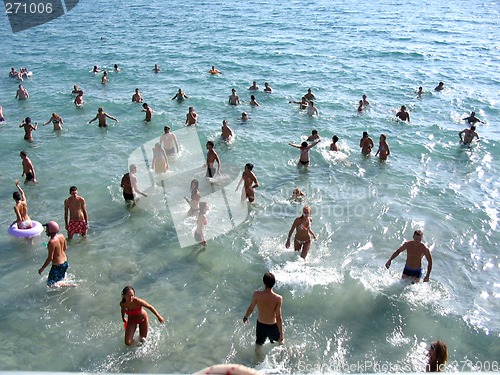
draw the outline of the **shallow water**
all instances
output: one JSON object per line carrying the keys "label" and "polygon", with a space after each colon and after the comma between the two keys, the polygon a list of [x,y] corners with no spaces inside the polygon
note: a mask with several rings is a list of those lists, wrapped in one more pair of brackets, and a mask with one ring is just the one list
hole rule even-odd
{"label": "shallow water", "polygon": [[[425,370],[425,349],[432,340],[446,340],[452,370],[490,370],[500,357],[499,282],[499,171],[498,90],[500,79],[497,4],[481,1],[451,3],[382,1],[377,3],[333,2],[171,2],[127,3],[101,0],[81,3],[66,15],[50,23],[12,35],[6,16],[0,18],[4,56],[0,62],[0,100],[7,122],[0,125],[1,227],[12,223],[14,180],[21,176],[19,150],[26,149],[37,170],[38,185],[25,187],[32,219],[64,223],[63,202],[73,184],[86,199],[91,225],[88,239],[75,239],[68,248],[69,277],[79,287],[49,291],[45,285],[47,274],[36,274],[46,256],[45,237],[35,237],[33,245],[0,232],[1,269],[0,284],[4,320],[0,333],[2,370],[189,373],[215,363],[236,362],[270,373],[308,373]],[[276,291],[284,296],[285,346],[266,345],[260,357],[253,352],[255,312],[247,326],[240,323],[255,289],[260,287],[263,273],[269,270],[277,275]],[[168,321],[162,327],[150,313],[149,341],[142,347],[125,348],[119,306],[121,289],[131,283],[139,296],[152,303]],[[391,253],[417,229],[424,229],[424,240],[433,251],[434,264],[430,284],[406,285],[398,281],[405,260],[400,256],[387,271],[384,266]],[[287,231],[304,204],[289,201],[295,186],[303,189],[313,210],[313,229],[318,235],[305,262],[284,247]],[[204,251],[190,243],[195,219],[183,217],[189,208],[183,201],[193,177],[201,180],[203,198],[212,201],[207,230],[213,237]],[[167,123],[180,139],[182,153],[165,177],[147,171],[151,149]],[[217,138],[224,117],[237,135],[229,146],[217,142],[223,176],[214,189],[204,180],[203,153],[206,140]],[[133,211],[125,208],[119,185],[130,161],[140,164],[140,186],[150,194]],[[234,189],[244,164],[252,162],[260,184],[254,206],[242,206]],[[358,146],[362,131],[369,131],[376,143],[381,132],[387,134],[392,153],[386,164],[360,155]],[[55,134],[50,126],[40,127],[29,145],[17,126],[26,115],[43,124],[54,111],[65,119],[64,130]],[[286,145],[300,142],[316,128],[324,140],[311,151],[311,166],[307,172],[296,170],[298,151]],[[487,123],[477,127],[482,141],[473,148],[462,148],[456,133],[466,127],[462,119],[473,110]],[[255,93],[261,107],[229,106],[226,101],[233,86],[246,103],[252,94],[246,90],[255,79],[262,90],[265,80],[273,87],[273,94]],[[6,76],[10,68],[27,65],[35,74],[24,84],[32,97],[26,102],[14,101],[17,83]],[[299,99],[311,86],[321,116],[312,119],[288,101]],[[140,105],[129,101],[137,86],[154,110],[153,122],[144,124]],[[105,130],[89,124],[99,106],[120,120]],[[106,87],[90,71],[94,64],[110,70],[115,62],[123,71],[110,74]],[[85,90],[85,107],[76,109],[70,91],[75,83]],[[200,115],[197,129],[182,128],[189,105]],[[408,107],[412,121],[408,124],[395,120],[395,113],[402,104]],[[332,155],[327,148],[334,133],[340,138],[342,154]],[[356,113],[357,103],[364,93],[372,104],[362,115]],[[182,103],[170,100],[180,86],[190,98]],[[206,73],[212,64],[224,73],[218,77]],[[246,124],[237,119],[244,110],[252,117]],[[432,91],[439,81],[445,81],[444,92]],[[413,92],[422,85],[426,93],[418,99]],[[151,70],[156,62],[163,70],[156,75]]]}

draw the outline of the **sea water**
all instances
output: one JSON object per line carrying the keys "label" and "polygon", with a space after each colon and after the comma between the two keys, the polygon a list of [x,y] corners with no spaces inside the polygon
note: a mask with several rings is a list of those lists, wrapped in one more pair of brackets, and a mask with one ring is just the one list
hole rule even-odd
{"label": "sea water", "polygon": [[[382,0],[377,2],[331,1],[135,1],[81,1],[73,10],[49,23],[14,34],[5,15],[1,16],[0,102],[7,122],[0,125],[0,227],[2,323],[0,330],[0,370],[171,373],[190,373],[215,363],[239,363],[269,373],[387,372],[424,370],[429,342],[440,339],[447,343],[451,370],[496,370],[500,356],[499,212],[500,134],[498,130],[500,73],[499,10],[497,2],[478,0],[451,2]],[[86,200],[90,223],[88,238],[75,238],[68,246],[69,280],[78,284],[76,288],[47,289],[47,270],[40,277],[37,272],[47,257],[44,234],[29,241],[8,237],[6,229],[14,219],[12,194],[15,179],[22,177],[19,151],[25,149],[36,167],[38,185],[25,187],[31,218],[43,222],[56,219],[64,230],[64,201],[72,184]],[[266,344],[257,356],[254,349],[256,311],[244,326],[242,318],[266,270],[277,275],[276,291],[283,296],[284,346]],[[147,344],[126,348],[120,313],[121,289],[133,284],[138,296],[150,302],[167,321],[161,326],[151,312]],[[399,281],[405,255],[397,257],[388,271],[384,266],[389,256],[419,228],[434,257],[430,282],[411,285]],[[284,246],[290,226],[305,204],[312,206],[313,230],[319,235],[305,261]],[[203,199],[211,201],[207,230],[210,239],[206,248],[191,244],[196,219],[186,217],[190,179],[199,178]],[[181,154],[164,177],[150,171],[151,148],[168,124],[181,143]],[[131,161],[139,161],[139,187],[150,193],[133,209],[126,209],[119,183]],[[254,205],[242,205],[234,189],[245,163],[252,163],[259,182]],[[360,155],[359,142],[363,131],[368,131],[377,145],[380,134],[385,133],[392,153],[386,162]],[[215,139],[223,174],[213,185],[204,178],[205,142]],[[470,148],[459,145],[458,131],[468,127],[462,119],[472,111],[487,123],[476,128],[482,141]],[[311,165],[307,171],[296,169],[299,150],[286,145],[303,141],[316,128],[323,140],[310,151]],[[23,83],[31,95],[28,101],[14,101],[18,83],[7,76],[11,67],[28,66],[34,75]],[[310,87],[315,95],[320,116],[311,118],[288,101],[299,101]],[[88,123],[100,107],[120,121],[104,129]],[[19,125],[27,115],[40,124],[32,144],[25,141]],[[146,124],[139,104],[130,101],[136,87],[154,110],[153,120]],[[222,119],[227,119],[236,136],[229,146],[218,141]],[[40,125],[57,111],[65,121],[61,133]],[[189,105],[199,114],[199,125],[192,130],[182,127]],[[75,108],[71,91],[75,83],[85,91],[83,108]],[[408,108],[412,122],[404,123],[394,117],[401,104]],[[101,74],[90,73],[94,64],[109,71],[109,84],[101,85]],[[289,200],[295,186],[307,192],[303,203]],[[236,106],[226,104],[232,88],[237,90],[243,104]],[[371,104],[361,115],[355,110],[364,93]],[[331,136],[338,135],[341,153],[329,152]],[[183,102],[169,100],[180,87],[190,98]],[[247,104],[254,93],[261,106],[253,108]],[[213,64],[223,73],[214,77],[207,73]],[[262,92],[265,81],[274,89],[270,95]],[[433,91],[440,80],[446,83],[443,92]],[[243,124],[239,119],[244,110],[251,118]],[[260,92],[246,90],[256,80]],[[419,85],[425,89],[421,98],[414,95]],[[162,69],[157,75],[151,70],[156,62]]]}

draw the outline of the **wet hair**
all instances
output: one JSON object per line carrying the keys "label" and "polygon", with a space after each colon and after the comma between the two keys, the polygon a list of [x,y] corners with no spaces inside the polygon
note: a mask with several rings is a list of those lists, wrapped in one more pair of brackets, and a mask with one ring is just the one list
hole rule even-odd
{"label": "wet hair", "polygon": [[[191,182],[190,186],[191,190],[191,198],[192,200],[194,196],[198,190],[199,186],[199,181],[197,179],[193,179]],[[193,185],[194,183],[194,187],[193,189]]]}
{"label": "wet hair", "polygon": [[69,192],[71,195],[72,192],[77,190],[77,187],[76,186],[72,186],[69,188]]}
{"label": "wet hair", "polygon": [[274,287],[276,281],[275,278],[274,274],[270,272],[266,272],[263,277],[263,282],[267,288],[273,288],[273,285]]}
{"label": "wet hair", "polygon": [[363,132],[363,137],[368,137],[368,132],[366,131]]}
{"label": "wet hair", "polygon": [[423,231],[421,230],[415,230],[414,235],[423,236]]}
{"label": "wet hair", "polygon": [[17,202],[19,202],[22,198],[22,196],[20,192],[14,192],[13,195],[13,199]]}
{"label": "wet hair", "polygon": [[166,130],[170,130],[171,129],[170,126],[164,126],[164,132]]}
{"label": "wet hair", "polygon": [[20,155],[24,156],[28,156],[27,155],[26,151],[22,150],[21,152],[20,150]]}
{"label": "wet hair", "polygon": [[142,107],[144,108],[148,108],[149,107],[147,103],[143,103]]}
{"label": "wet hair", "polygon": [[382,136],[385,141],[387,137],[386,136],[383,132],[381,135],[381,138]]}
{"label": "wet hair", "polygon": [[476,128],[473,124],[470,128],[470,130],[475,131],[476,129]]}
{"label": "wet hair", "polygon": [[301,148],[305,148],[308,147],[308,143],[304,141],[304,142],[301,143]]}
{"label": "wet hair", "polygon": [[98,110],[98,112],[103,112],[103,108],[101,107],[99,107]]}
{"label": "wet hair", "polygon": [[214,142],[210,140],[208,140],[206,144],[208,145],[212,145],[210,146],[214,147]]}
{"label": "wet hair", "polygon": [[200,202],[199,205],[199,214],[204,213],[207,211],[208,211],[208,207],[209,207],[207,202]]}
{"label": "wet hair", "polygon": [[427,371],[432,372],[437,372],[444,371],[446,364],[448,360],[448,352],[447,347],[445,342],[441,340],[436,341],[431,344],[431,349],[434,349],[435,355],[429,357],[429,361]]}
{"label": "wet hair", "polygon": [[335,143],[340,139],[335,135],[332,137],[332,141]]}
{"label": "wet hair", "polygon": [[252,165],[254,164],[248,163],[244,165],[246,166],[245,167],[249,169],[251,171],[252,171],[254,166]]}
{"label": "wet hair", "polygon": [[25,121],[26,124],[30,124],[31,122],[31,118],[30,117],[26,117],[24,121]]}
{"label": "wet hair", "polygon": [[313,131],[312,129],[312,134],[317,134],[318,132],[315,128]]}
{"label": "wet hair", "polygon": [[253,95],[251,95],[251,99],[254,100],[255,100],[255,96]]}
{"label": "wet hair", "polygon": [[131,286],[126,286],[122,291],[122,299],[121,301],[122,303],[125,302],[125,297],[124,299],[125,294],[126,294],[130,291],[132,291],[134,294],[135,296],[135,291],[133,287]]}

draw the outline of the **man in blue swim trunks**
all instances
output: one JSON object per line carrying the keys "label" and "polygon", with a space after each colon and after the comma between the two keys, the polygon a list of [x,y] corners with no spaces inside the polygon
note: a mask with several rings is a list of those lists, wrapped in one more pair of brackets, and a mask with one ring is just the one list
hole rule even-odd
{"label": "man in blue swim trunks", "polygon": [[248,318],[252,313],[256,305],[258,308],[258,319],[256,323],[256,341],[257,347],[262,346],[268,337],[271,342],[278,341],[280,345],[284,343],[284,334],[282,321],[281,308],[283,299],[282,296],[276,293],[272,289],[275,283],[275,276],[270,272],[266,272],[263,277],[263,281],[266,288],[262,291],[255,291],[253,295],[252,301],[243,318],[244,323],[248,323]]}
{"label": "man in blue swim trunks", "polygon": [[67,244],[64,235],[58,234],[59,230],[59,225],[54,221],[49,221],[48,223],[43,225],[46,227],[46,233],[50,238],[50,239],[47,245],[48,255],[44,263],[38,272],[41,275],[45,268],[52,263],[47,282],[48,287],[74,286],[70,284],[60,282],[65,278],[68,265],[66,253]]}
{"label": "man in blue swim trunks", "polygon": [[406,242],[393,253],[385,265],[388,270],[392,260],[405,250],[407,251],[407,257],[404,269],[402,275],[402,279],[412,278],[412,283],[418,283],[422,275],[422,268],[421,259],[425,256],[427,263],[427,272],[423,281],[428,283],[432,267],[432,256],[427,246],[422,243],[423,233],[421,230],[416,230],[413,235],[413,240]]}

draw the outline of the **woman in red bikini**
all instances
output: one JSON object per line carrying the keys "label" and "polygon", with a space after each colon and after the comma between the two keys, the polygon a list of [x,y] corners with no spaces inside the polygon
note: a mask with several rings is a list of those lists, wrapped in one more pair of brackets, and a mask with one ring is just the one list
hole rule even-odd
{"label": "woman in red bikini", "polygon": [[[149,323],[147,312],[142,308],[145,307],[154,313],[160,323],[164,323],[164,318],[158,313],[154,307],[144,300],[135,297],[135,290],[130,286],[126,286],[122,292],[122,299],[120,303],[122,320],[124,322],[125,332],[125,344],[128,346],[134,343],[133,337],[139,324],[140,336],[140,341],[144,342],[147,336]],[[125,314],[128,315],[128,319],[125,319]]]}
{"label": "woman in red bikini", "polygon": [[289,232],[287,240],[285,247],[288,249],[290,246],[290,240],[293,233],[296,229],[296,233],[294,239],[294,247],[295,251],[301,251],[300,256],[305,259],[310,249],[311,243],[311,235],[315,240],[317,237],[314,233],[311,228],[312,219],[310,215],[311,215],[311,207],[306,205],[303,209],[303,214],[299,217],[295,219]]}

